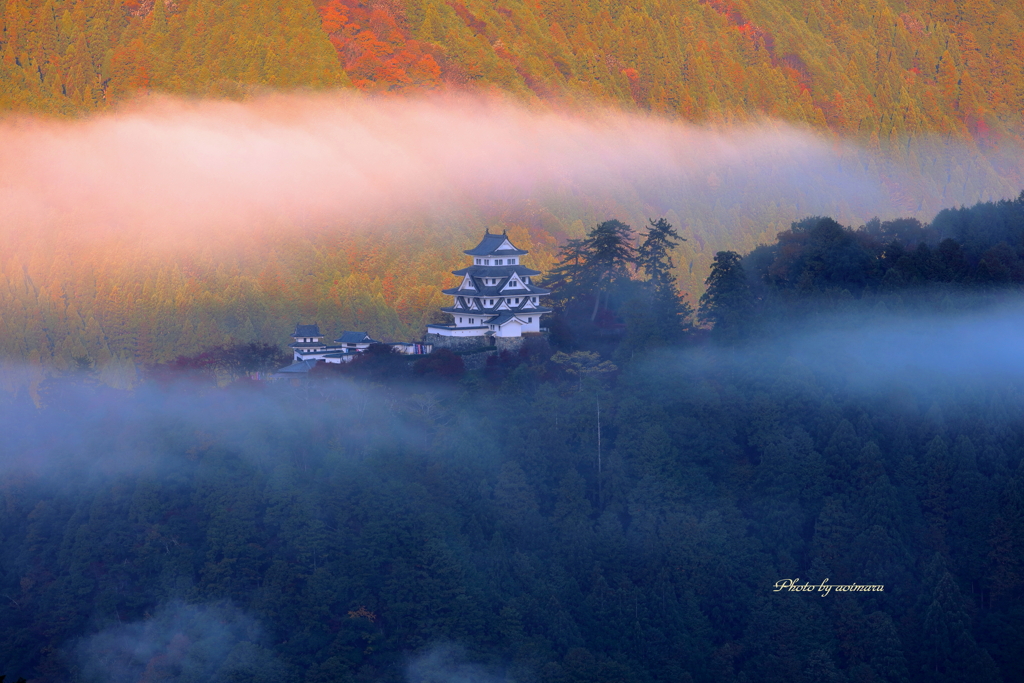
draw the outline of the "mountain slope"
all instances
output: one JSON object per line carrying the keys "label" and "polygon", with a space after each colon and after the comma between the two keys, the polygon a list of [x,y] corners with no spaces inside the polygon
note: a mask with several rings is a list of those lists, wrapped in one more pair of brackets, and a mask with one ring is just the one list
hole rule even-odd
{"label": "mountain slope", "polygon": [[930,132],[977,141],[984,149],[1005,136],[1021,140],[1024,103],[1024,10],[1016,0],[871,0],[857,4],[832,0],[709,0],[687,3],[653,0],[638,7],[612,2],[441,0],[287,0],[273,5],[232,0],[1,0],[0,5],[0,108],[68,113],[106,106],[142,89],[206,95],[239,93],[255,87],[325,87],[353,85],[367,91],[402,91],[478,85],[557,102],[610,102],[699,121],[771,116],[859,138],[894,154],[913,154],[911,139]]}

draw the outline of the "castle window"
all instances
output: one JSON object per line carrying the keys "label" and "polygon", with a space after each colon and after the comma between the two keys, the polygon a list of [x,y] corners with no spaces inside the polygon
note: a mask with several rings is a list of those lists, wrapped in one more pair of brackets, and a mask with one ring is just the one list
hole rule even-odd
{"label": "castle window", "polygon": [[462,323],[463,322],[463,318],[461,316],[459,319],[459,323]]}
{"label": "castle window", "polygon": [[480,265],[481,263],[481,259],[478,258],[474,260],[476,265]]}
{"label": "castle window", "polygon": [[532,317],[529,317],[528,319],[528,323],[532,323]]}
{"label": "castle window", "polygon": [[509,265],[514,265],[517,263],[516,259],[509,259]]}
{"label": "castle window", "polygon": [[496,261],[496,265],[503,265],[503,261],[501,259],[497,259]]}
{"label": "castle window", "polygon": [[485,259],[484,261],[484,265],[490,265],[490,261],[489,259]]}

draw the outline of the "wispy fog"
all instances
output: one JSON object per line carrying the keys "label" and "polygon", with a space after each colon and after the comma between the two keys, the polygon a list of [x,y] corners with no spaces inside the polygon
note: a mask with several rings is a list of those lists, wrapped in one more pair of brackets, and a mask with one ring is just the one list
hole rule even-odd
{"label": "wispy fog", "polygon": [[[113,625],[78,641],[71,649],[82,680],[87,683],[135,683],[139,681],[168,681],[172,683],[226,683],[239,680],[265,681],[271,683],[292,680],[300,674],[274,656],[267,646],[263,628],[258,621],[227,602],[195,605],[174,601],[160,607],[141,621]],[[411,653],[404,671],[407,683],[498,683],[507,680],[505,676],[469,662],[464,648],[456,644],[435,644],[416,656]]]}
{"label": "wispy fog", "polygon": [[485,667],[468,662],[464,648],[454,644],[437,644],[418,656],[411,658],[406,668],[406,679],[408,683],[503,683],[509,679],[504,675],[494,671],[488,671]]}
{"label": "wispy fog", "polygon": [[674,352],[682,372],[700,375],[727,369],[772,377],[785,376],[798,381],[809,372],[828,380],[831,386],[865,396],[887,395],[894,390],[910,391],[926,402],[933,390],[969,391],[981,388],[1018,386],[1024,389],[1024,354],[1021,349],[1021,336],[1024,329],[1024,301],[1016,300],[995,305],[980,298],[955,297],[947,300],[948,313],[927,312],[895,314],[881,304],[862,312],[841,314],[792,323],[792,329],[776,336],[728,349],[720,349],[710,356],[703,350]]}
{"label": "wispy fog", "polygon": [[307,452],[328,447],[347,457],[366,454],[380,448],[397,447],[423,439],[422,404],[439,405],[445,393],[436,391],[427,396],[403,395],[399,401],[395,391],[336,379],[327,387],[256,386],[224,390],[198,387],[188,381],[178,384],[145,384],[131,392],[107,388],[91,380],[70,379],[47,380],[40,387],[41,410],[36,407],[26,391],[0,397],[0,476],[17,474],[62,488],[105,483],[112,477],[127,475],[162,476],[191,468],[211,449],[269,472],[284,459],[300,466]]}
{"label": "wispy fog", "polygon": [[[582,194],[611,211],[625,203],[654,212],[670,209],[697,213],[733,212],[726,225],[747,217],[826,213],[851,221],[895,213],[932,211],[950,200],[973,202],[986,191],[997,197],[1016,191],[975,172],[971,188],[953,188],[954,197],[935,197],[950,188],[928,188],[895,170],[879,174],[854,147],[776,122],[713,129],[613,110],[560,112],[484,98],[374,99],[351,94],[274,96],[243,103],[150,99],[113,113],[77,120],[10,119],[0,125],[0,223],[7,234],[138,235],[149,245],[187,235],[209,238],[266,228],[368,224],[380,228],[404,213],[445,212],[454,204],[500,210],[557,193],[564,199]],[[929,162],[936,174],[968,163],[966,149],[939,148]],[[910,207],[905,197],[909,186],[932,196],[916,196]]]}
{"label": "wispy fog", "polygon": [[135,683],[141,680],[218,683],[244,679],[266,681],[286,680],[292,672],[262,646],[262,629],[257,622],[228,604],[195,605],[173,602],[160,608],[144,621],[115,625],[80,641],[74,649],[82,680],[91,683]]}

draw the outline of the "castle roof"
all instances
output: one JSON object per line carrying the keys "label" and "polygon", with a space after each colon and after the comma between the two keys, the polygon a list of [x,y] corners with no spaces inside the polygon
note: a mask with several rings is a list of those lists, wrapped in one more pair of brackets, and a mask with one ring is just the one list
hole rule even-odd
{"label": "castle roof", "polygon": [[502,288],[505,283],[499,285],[489,286],[478,286],[474,290],[454,288],[442,290],[443,294],[454,296],[485,297],[498,297],[496,298],[509,297],[539,295],[543,296],[550,294],[551,290],[524,283],[525,289],[520,288],[503,291]]}
{"label": "castle roof", "polygon": [[[481,317],[498,313],[498,304],[492,307],[475,310],[463,308],[447,307],[443,307],[439,310],[443,312],[460,315]],[[553,309],[545,307],[540,307],[526,308],[524,304],[510,306],[507,310],[516,313],[533,315],[538,314],[550,313]]]}
{"label": "castle roof", "polygon": [[474,277],[509,277],[514,273],[520,276],[532,276],[540,274],[540,272],[520,265],[506,266],[478,266],[474,265],[456,271],[452,271],[452,274],[460,276],[469,274]]}
{"label": "castle roof", "polygon": [[496,317],[491,319],[486,322],[489,325],[499,326],[504,324],[516,317],[516,313],[502,313]]}
{"label": "castle roof", "polygon": [[339,338],[335,340],[335,343],[371,343],[378,343],[370,337],[366,332],[361,332],[345,331]]}
{"label": "castle roof", "polygon": [[507,235],[503,234],[499,235],[490,233],[487,231],[480,243],[473,249],[464,251],[465,254],[472,256],[512,256],[528,254],[530,252],[517,249],[508,239]]}
{"label": "castle roof", "polygon": [[317,337],[322,336],[318,326],[318,324],[306,325],[301,325],[297,323],[294,331],[291,336],[296,337]]}
{"label": "castle roof", "polygon": [[278,369],[275,373],[284,374],[289,374],[302,375],[309,372],[316,364],[317,360],[314,359],[310,360],[303,360],[297,361],[286,367]]}

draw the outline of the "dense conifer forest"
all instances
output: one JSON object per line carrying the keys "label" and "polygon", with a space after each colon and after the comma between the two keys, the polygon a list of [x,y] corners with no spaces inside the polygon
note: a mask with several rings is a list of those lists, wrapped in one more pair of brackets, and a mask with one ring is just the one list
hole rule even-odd
{"label": "dense conifer forest", "polygon": [[[1024,11],[1019,0],[717,0],[624,2],[549,0],[0,0],[0,662],[0,682],[61,683],[441,683],[762,683],[992,683],[1024,680],[1024,415],[1024,192],[1024,164]],[[383,171],[330,166],[344,180],[320,184],[308,175],[228,177],[250,193],[225,193],[217,160],[257,141],[314,142],[357,156],[337,140],[355,131],[376,137],[388,162],[425,149],[382,129],[435,119],[434,135],[454,125],[510,126],[524,144],[482,149],[536,154],[575,121],[609,159],[542,157],[536,166],[494,163],[499,187],[549,168],[542,184],[492,194],[426,165],[455,190],[404,206],[412,177],[368,211],[281,212],[269,179],[339,193]],[[251,380],[288,362],[286,334],[298,320],[394,340],[416,339],[433,319],[464,249],[486,228],[506,231],[553,291],[549,334],[514,351],[436,352],[410,359],[377,344],[347,366],[318,366],[306,380]],[[199,154],[147,166],[129,146],[185,127]],[[622,163],[669,140],[683,158],[650,169]],[[179,222],[102,207],[148,204]],[[378,129],[338,124],[330,112],[376,120]],[[224,196],[182,191],[186,175]],[[226,126],[255,135],[220,145]],[[266,149],[241,163],[281,162]]]}
{"label": "dense conifer forest", "polygon": [[[479,362],[444,350],[412,362],[379,347],[349,365],[316,373],[304,383],[266,384],[242,377],[270,349],[233,347],[150,367],[132,392],[107,387],[88,358],[38,386],[38,405],[26,390],[4,397],[0,489],[0,674],[43,681],[365,681],[506,680],[560,683],[658,681],[1012,681],[1022,678],[1024,491],[1020,347],[1024,202],[1021,198],[942,212],[927,226],[912,220],[876,222],[854,230],[822,217],[798,221],[775,242],[747,255],[720,251],[696,311],[676,293],[671,260],[679,235],[665,219],[633,228],[613,219],[596,225],[556,254],[557,309],[550,337]],[[871,592],[774,590],[787,578],[800,585],[883,586]]]}

